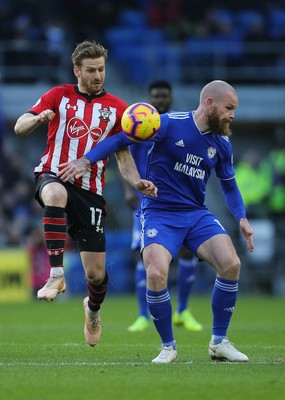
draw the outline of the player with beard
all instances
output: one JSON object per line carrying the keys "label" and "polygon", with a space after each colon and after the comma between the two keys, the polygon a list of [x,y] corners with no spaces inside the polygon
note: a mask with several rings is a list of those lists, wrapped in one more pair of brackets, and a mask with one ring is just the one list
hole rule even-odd
{"label": "player with beard", "polygon": [[[124,181],[125,196],[127,203],[134,211],[131,248],[134,252],[137,259],[135,275],[135,283],[139,314],[136,320],[128,327],[128,331],[133,332],[141,332],[151,326],[146,298],[146,271],[140,255],[140,237],[141,227],[139,213],[143,196],[140,192],[136,191]],[[196,320],[188,306],[189,301],[196,276],[196,272],[198,267],[198,260],[188,250],[183,247],[180,252],[177,258],[177,301],[176,310],[173,316],[173,324],[177,326],[181,326],[190,331],[201,331],[204,327]],[[148,89],[150,104],[154,106],[160,114],[171,112],[170,108],[173,100],[171,84],[167,81],[161,80],[157,80],[150,83]],[[131,146],[130,150],[141,177],[145,177],[147,165],[146,160],[153,143],[148,140],[143,143],[137,143]]]}
{"label": "player with beard", "polygon": [[[247,219],[242,197],[236,184],[232,148],[229,138],[231,134],[230,125],[234,117],[234,112],[238,105],[238,99],[235,89],[224,81],[216,80],[207,84],[201,91],[199,106],[195,111],[170,113],[161,115],[161,126],[157,134],[153,139],[154,145],[148,160],[148,177],[158,188],[158,198],[145,196],[142,203],[141,219],[142,223],[142,256],[147,272],[147,303],[156,329],[161,339],[162,345],[159,355],[151,361],[155,363],[170,363],[177,359],[177,349],[172,327],[172,308],[167,283],[169,266],[183,245],[194,254],[211,265],[217,273],[212,295],[212,312],[213,316],[212,333],[208,351],[212,359],[240,362],[248,362],[248,357],[237,349],[227,338],[227,332],[237,299],[239,278],[241,263],[230,237],[216,216],[209,211],[205,203],[206,185],[212,169],[220,181],[226,204],[238,223],[241,231],[247,242],[248,251],[254,251],[253,231]],[[132,142],[125,134],[121,133],[107,140],[88,153],[83,158],[62,165],[59,174],[64,181],[71,174],[80,176],[95,161]]]}
{"label": "player with beard", "polygon": [[[78,84],[67,84],[53,88],[41,96],[38,102],[18,119],[14,127],[16,135],[27,135],[43,124],[48,124],[47,146],[39,164],[35,169],[36,191],[36,198],[43,208],[43,226],[50,266],[50,277],[45,285],[36,293],[39,300],[51,301],[59,294],[65,291],[66,286],[64,277],[63,258],[67,230],[78,246],[87,282],[88,296],[84,299],[85,321],[84,332],[87,343],[91,346],[95,346],[101,334],[100,308],[104,300],[108,283],[108,277],[105,267],[106,256],[105,247],[105,228],[106,204],[103,195],[107,157],[93,164],[78,179],[71,176],[64,182],[57,177],[59,163],[82,156],[108,137],[121,132],[121,117],[127,105],[124,101],[112,95],[104,90],[105,74],[105,65],[107,57],[107,50],[97,42],[85,41],[77,45],[72,55],[73,69]],[[156,188],[152,183],[140,178],[134,162],[127,146],[116,152],[117,163],[122,175],[130,185],[145,194],[156,195]]]}

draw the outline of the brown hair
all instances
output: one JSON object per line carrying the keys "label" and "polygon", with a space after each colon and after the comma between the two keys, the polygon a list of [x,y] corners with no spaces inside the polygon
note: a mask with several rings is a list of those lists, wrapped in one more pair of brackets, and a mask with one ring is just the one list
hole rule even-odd
{"label": "brown hair", "polygon": [[99,58],[103,56],[106,60],[108,57],[108,50],[106,49],[100,44],[94,41],[84,41],[84,42],[77,44],[76,48],[72,54],[72,61],[74,66],[79,66],[82,64],[82,60],[88,58]]}

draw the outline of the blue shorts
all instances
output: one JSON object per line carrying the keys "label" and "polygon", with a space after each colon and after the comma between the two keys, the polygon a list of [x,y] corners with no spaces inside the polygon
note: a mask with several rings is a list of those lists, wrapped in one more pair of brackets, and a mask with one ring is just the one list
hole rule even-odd
{"label": "blue shorts", "polygon": [[131,249],[134,250],[140,249],[141,245],[141,225],[139,213],[139,209],[133,212],[133,219],[132,238]]}
{"label": "blue shorts", "polygon": [[221,224],[215,215],[206,210],[201,210],[185,212],[171,212],[146,209],[141,214],[141,223],[142,227],[141,244],[141,251],[148,245],[152,243],[157,243],[162,245],[169,251],[174,259],[183,245],[193,254],[197,255],[197,250],[202,243],[214,236],[220,234],[227,234],[227,232]]}

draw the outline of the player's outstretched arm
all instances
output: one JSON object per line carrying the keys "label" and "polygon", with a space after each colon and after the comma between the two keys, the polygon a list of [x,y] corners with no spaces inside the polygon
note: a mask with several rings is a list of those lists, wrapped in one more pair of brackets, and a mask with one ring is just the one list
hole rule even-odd
{"label": "player's outstretched arm", "polygon": [[27,135],[34,131],[36,128],[44,123],[48,123],[52,121],[55,116],[55,114],[52,110],[48,109],[43,111],[38,115],[35,115],[31,113],[25,113],[19,117],[15,124],[14,129],[15,132],[17,136]]}
{"label": "player's outstretched arm", "polygon": [[59,171],[57,175],[65,182],[75,177],[77,179],[83,176],[85,172],[89,169],[92,164],[100,160],[106,159],[112,154],[129,145],[130,144],[134,144],[134,142],[128,139],[123,132],[121,132],[111,137],[106,139],[105,139],[98,143],[97,143],[95,147],[87,153],[82,158],[63,163],[58,166]]}
{"label": "player's outstretched arm", "polygon": [[148,195],[153,197],[157,197],[157,189],[155,185],[150,181],[141,178],[139,174],[135,163],[131,155],[128,146],[127,148],[122,149],[116,153],[116,158],[119,169],[122,176],[125,181],[130,185],[141,192],[143,194]]}
{"label": "player's outstretched arm", "polygon": [[136,143],[129,139],[128,139],[124,132],[120,132],[120,133],[103,140],[96,144],[94,148],[84,155],[87,157],[91,164],[100,160],[106,159],[107,157],[123,148]]}

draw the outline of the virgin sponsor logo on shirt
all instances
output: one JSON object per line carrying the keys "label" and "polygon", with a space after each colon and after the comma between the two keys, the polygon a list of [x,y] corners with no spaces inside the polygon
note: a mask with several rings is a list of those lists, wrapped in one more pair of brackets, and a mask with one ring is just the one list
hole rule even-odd
{"label": "virgin sponsor logo on shirt", "polygon": [[70,139],[80,139],[85,136],[89,134],[91,138],[94,142],[98,142],[98,141],[102,135],[102,130],[101,128],[97,126],[92,128],[88,127],[85,121],[78,117],[73,117],[68,121],[66,130],[68,135]]}

